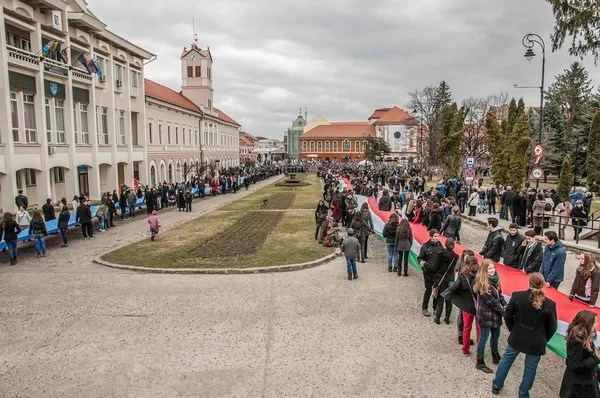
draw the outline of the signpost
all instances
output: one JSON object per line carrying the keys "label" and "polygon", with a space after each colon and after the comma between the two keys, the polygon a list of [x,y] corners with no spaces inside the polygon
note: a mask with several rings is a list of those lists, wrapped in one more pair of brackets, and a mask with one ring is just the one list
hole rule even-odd
{"label": "signpost", "polygon": [[532,177],[537,180],[543,178],[544,173],[542,169],[540,168],[534,168],[531,173]]}
{"label": "signpost", "polygon": [[466,180],[469,181],[473,181],[473,180],[475,176],[475,169],[473,168],[468,168],[464,170],[466,171],[465,172]]}
{"label": "signpost", "polygon": [[473,157],[467,157],[466,160],[465,168],[468,169],[474,169],[475,167],[475,158]]}

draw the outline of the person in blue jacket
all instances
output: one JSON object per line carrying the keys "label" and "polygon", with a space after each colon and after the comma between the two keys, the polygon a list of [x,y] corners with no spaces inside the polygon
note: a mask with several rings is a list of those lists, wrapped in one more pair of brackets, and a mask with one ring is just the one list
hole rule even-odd
{"label": "person in blue jacket", "polygon": [[572,202],[572,206],[575,207],[578,200],[584,201],[585,197],[585,195],[582,188],[580,187],[578,188],[574,186],[569,194],[570,199],[571,197]]}
{"label": "person in blue jacket", "polygon": [[564,269],[567,255],[562,243],[558,238],[556,232],[552,231],[547,231],[544,235],[544,241],[546,245],[541,265],[540,272],[544,277],[546,285],[558,289],[560,284],[564,279]]}
{"label": "person in blue jacket", "polygon": [[446,186],[442,180],[437,188],[442,198],[445,197],[446,190]]}

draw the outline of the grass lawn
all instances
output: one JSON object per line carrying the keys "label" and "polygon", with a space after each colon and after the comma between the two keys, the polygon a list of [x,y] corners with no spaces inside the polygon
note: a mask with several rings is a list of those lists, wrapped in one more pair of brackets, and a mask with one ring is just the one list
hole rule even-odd
{"label": "grass lawn", "polygon": [[[155,242],[151,242],[149,238],[105,254],[102,259],[113,263],[156,268],[242,268],[284,265],[307,262],[324,256],[333,252],[333,248],[326,248],[316,243],[314,239],[315,226],[314,217],[314,209],[321,196],[321,187],[315,175],[305,178],[314,185],[295,188],[277,187],[272,184],[246,197],[209,214],[200,217],[181,226],[158,235]],[[260,227],[270,225],[271,232],[266,235]],[[266,205],[262,205],[265,199],[269,199]]]}

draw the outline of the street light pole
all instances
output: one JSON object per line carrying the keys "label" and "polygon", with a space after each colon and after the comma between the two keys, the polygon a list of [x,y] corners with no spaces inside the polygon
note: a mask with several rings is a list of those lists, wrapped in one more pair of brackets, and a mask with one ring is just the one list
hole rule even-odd
{"label": "street light pole", "polygon": [[[545,44],[542,38],[538,35],[533,33],[529,33],[524,36],[522,40],[523,46],[527,49],[524,55],[529,62],[536,55],[533,50],[536,43],[541,47],[542,51],[542,72],[540,90],[540,102],[539,121],[538,140],[538,144],[541,145],[542,141],[543,117],[544,90],[545,68],[546,55],[545,50]],[[536,189],[540,188],[539,187],[539,179],[536,179]]]}

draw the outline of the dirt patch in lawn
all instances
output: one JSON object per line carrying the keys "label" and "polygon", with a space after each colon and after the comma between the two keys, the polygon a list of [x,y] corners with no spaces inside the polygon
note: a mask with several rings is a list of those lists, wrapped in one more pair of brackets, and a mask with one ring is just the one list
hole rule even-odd
{"label": "dirt patch in lawn", "polygon": [[266,212],[260,211],[252,211],[219,234],[205,242],[191,251],[190,255],[203,259],[215,257],[219,258],[223,257],[230,258],[231,256],[246,255],[255,253],[261,249],[268,236],[277,226],[284,216],[285,212],[273,211]]}
{"label": "dirt patch in lawn", "polygon": [[288,192],[284,192],[276,193],[270,196],[261,208],[261,210],[283,210],[291,208],[294,202],[296,195],[292,190]]}

